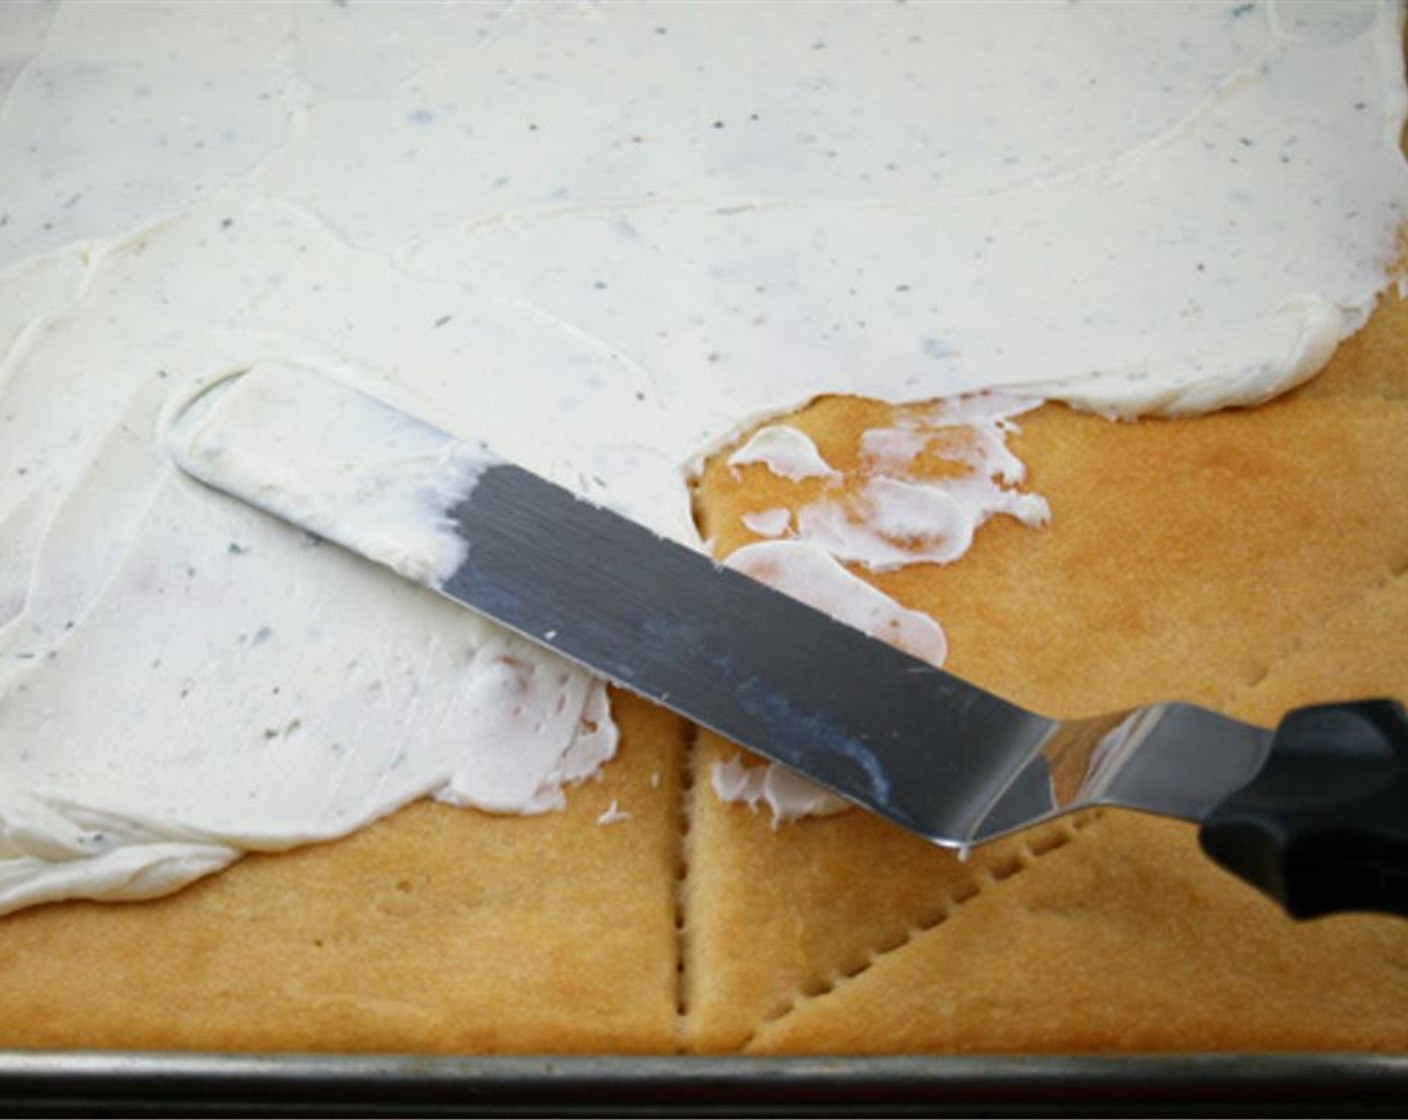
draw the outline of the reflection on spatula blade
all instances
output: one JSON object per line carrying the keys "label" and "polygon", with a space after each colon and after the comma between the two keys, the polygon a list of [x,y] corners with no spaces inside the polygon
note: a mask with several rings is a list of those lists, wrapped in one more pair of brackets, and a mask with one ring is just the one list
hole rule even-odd
{"label": "reflection on spatula blade", "polygon": [[[1206,849],[1299,914],[1354,907],[1408,910],[1408,740],[1397,705],[1386,702],[1308,710],[1273,734],[1187,704],[1170,703],[1064,723],[1030,713],[497,457],[336,381],[301,368],[256,369],[196,401],[172,423],[171,447],[182,468],[211,485],[394,567],[436,591],[939,844],[963,848],[1086,805],[1118,805],[1202,822]],[[1316,805],[1318,767],[1349,773],[1356,761],[1372,781],[1329,821]],[[1322,843],[1325,829],[1340,837],[1349,826],[1353,842]]]}

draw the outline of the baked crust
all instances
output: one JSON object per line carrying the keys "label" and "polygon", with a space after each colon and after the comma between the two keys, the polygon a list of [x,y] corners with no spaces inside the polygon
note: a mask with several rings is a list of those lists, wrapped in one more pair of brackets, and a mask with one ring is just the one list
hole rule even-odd
{"label": "baked crust", "polygon": [[[1085,813],[980,849],[966,862],[858,812],[774,828],[766,815],[719,802],[708,785],[711,766],[737,750],[628,695],[615,696],[623,749],[601,778],[572,790],[567,811],[523,820],[419,803],[347,840],[246,860],[172,897],[139,904],[53,904],[0,919],[0,1045],[17,1047],[462,1052],[830,1052],[1397,1049],[1408,1047],[1408,922],[1353,914],[1300,925],[1199,856],[1191,826],[1119,812]],[[1050,500],[1054,519],[1041,530],[995,519],[959,564],[905,568],[875,581],[904,604],[931,612],[949,632],[952,670],[1049,714],[1075,715],[1179,696],[1268,724],[1295,704],[1373,694],[1408,696],[1408,363],[1408,305],[1392,296],[1315,383],[1277,403],[1195,420],[1116,423],[1050,405],[1022,418],[1010,445],[1031,470],[1027,486]],[[722,555],[748,540],[743,513],[807,501],[810,483],[788,483],[755,466],[735,472],[716,457],[696,489],[700,521]],[[890,406],[831,397],[793,417],[833,463],[856,472],[859,434],[893,415]],[[613,802],[630,820],[598,824]]]}

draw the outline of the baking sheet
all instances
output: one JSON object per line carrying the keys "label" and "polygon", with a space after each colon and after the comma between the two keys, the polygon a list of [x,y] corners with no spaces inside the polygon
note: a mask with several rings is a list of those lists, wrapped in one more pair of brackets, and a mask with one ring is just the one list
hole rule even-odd
{"label": "baking sheet", "polygon": [[579,1115],[1180,1115],[1193,1111],[1221,1115],[1400,1115],[1408,1110],[1408,1055],[1338,1054],[1248,1054],[1113,1056],[956,1056],[876,1058],[522,1057],[466,1057],[311,1055],[239,1055],[10,1051],[0,1051],[0,1115],[489,1115],[528,1114]]}

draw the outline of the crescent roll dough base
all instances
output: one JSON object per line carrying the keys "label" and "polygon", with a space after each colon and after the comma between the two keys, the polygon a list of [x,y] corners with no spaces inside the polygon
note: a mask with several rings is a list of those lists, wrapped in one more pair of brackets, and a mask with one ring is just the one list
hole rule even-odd
{"label": "crescent roll dough base", "polygon": [[[621,751],[601,780],[574,789],[567,811],[529,818],[501,817],[422,801],[343,841],[243,859],[228,870],[163,899],[133,904],[63,903],[18,912],[0,921],[0,1047],[437,1052],[644,1052],[671,1048],[676,1027],[675,878],[682,725],[676,716],[620,695],[614,709],[622,731]],[[631,817],[604,826],[597,821],[613,802]]]}
{"label": "crescent roll dough base", "polygon": [[[1191,825],[1121,812],[1092,812],[977,850],[968,864],[855,813],[773,830],[766,816],[720,802],[696,783],[691,802],[695,873],[687,881],[688,1036],[699,1049],[801,1052],[1401,1049],[1408,1045],[1408,925],[1398,918],[1352,915],[1299,924],[1201,857]],[[1114,424],[1051,406],[1021,418],[1009,445],[1030,468],[1026,486],[1050,500],[1053,521],[1038,531],[998,518],[980,530],[972,551],[954,566],[907,568],[874,581],[907,606],[931,612],[946,627],[952,671],[1043,712],[1075,716],[1181,696],[1269,725],[1296,704],[1373,695],[1408,696],[1408,509],[1408,403],[1403,400],[1408,304],[1388,296],[1371,324],[1307,390],[1263,407],[1195,420]],[[722,554],[749,541],[741,515],[794,500],[801,490],[756,468],[737,473],[713,463],[702,488],[708,531]],[[831,463],[853,463],[861,431],[889,420],[891,409],[820,400],[795,420]],[[691,761],[699,772],[738,752],[706,736]]]}
{"label": "crescent roll dough base", "polygon": [[[623,749],[601,778],[572,790],[566,812],[511,819],[420,803],[345,841],[254,857],[168,898],[138,904],[53,904],[0,919],[0,1046],[48,1048],[446,1052],[1049,1052],[1154,1050],[1401,1049],[1408,1046],[1408,923],[1355,914],[1299,925],[1200,856],[1191,826],[1122,812],[1084,813],[979,849],[966,862],[857,811],[775,828],[767,815],[717,800],[707,775],[738,749],[626,694],[614,696]],[[1023,416],[1009,444],[1031,471],[1024,486],[1051,501],[1052,523],[1036,530],[995,518],[959,564],[903,569],[874,581],[906,605],[933,613],[948,631],[953,671],[1051,714],[1080,714],[1178,695],[1268,724],[1294,704],[1371,694],[1408,695],[1408,392],[1408,304],[1388,297],[1373,321],[1307,389],[1261,408],[1188,421],[1111,422],[1052,406]],[[750,540],[744,513],[805,502],[808,490],[757,467],[729,470],[717,456],[696,488],[699,519],[721,555]],[[826,398],[793,418],[832,463],[858,474],[857,440],[895,410],[869,402]]]}

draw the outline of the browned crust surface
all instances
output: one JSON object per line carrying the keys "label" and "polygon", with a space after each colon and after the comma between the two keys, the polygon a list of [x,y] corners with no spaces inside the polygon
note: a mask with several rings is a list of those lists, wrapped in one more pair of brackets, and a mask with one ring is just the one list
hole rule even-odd
{"label": "browned crust surface", "polygon": [[[630,697],[616,697],[624,748],[601,778],[572,791],[568,811],[521,820],[418,804],[343,842],[253,858],[168,899],[132,905],[57,904],[0,919],[0,1046],[459,1052],[850,1052],[1297,1049],[1408,1048],[1408,921],[1358,915],[1299,925],[1201,858],[1189,826],[1114,812],[1072,818],[979,850],[967,863],[857,812],[775,829],[766,816],[715,799],[708,774],[736,749]],[[1408,695],[1408,364],[1408,305],[1393,297],[1312,385],[1272,405],[1195,420],[1117,424],[1050,406],[1024,417],[1011,443],[1054,512],[1051,525],[1034,530],[1000,518],[980,530],[971,554],[955,565],[912,567],[875,580],[893,596],[940,619],[951,639],[953,670],[1050,714],[1092,713],[1167,697],[1189,698],[1269,724],[1297,703],[1370,694]],[[751,539],[739,519],[746,511],[806,502],[813,491],[751,467],[735,473],[715,459],[696,494],[702,521],[722,554]],[[823,399],[795,418],[831,461],[858,474],[857,440],[893,410],[870,402]],[[613,798],[630,820],[598,824]]]}
{"label": "browned crust surface", "polygon": [[[622,696],[615,705],[624,745],[602,779],[577,788],[567,811],[529,819],[492,816],[429,803],[415,804],[347,840],[250,858],[177,894],[154,902],[112,905],[73,903],[35,908],[0,920],[0,1046],[180,1049],[463,1052],[540,1051],[642,1052],[671,1048],[676,1027],[675,872],[682,727],[675,716]],[[613,799],[631,819],[604,826],[596,823]]]}

